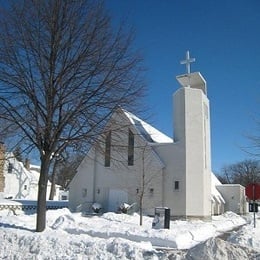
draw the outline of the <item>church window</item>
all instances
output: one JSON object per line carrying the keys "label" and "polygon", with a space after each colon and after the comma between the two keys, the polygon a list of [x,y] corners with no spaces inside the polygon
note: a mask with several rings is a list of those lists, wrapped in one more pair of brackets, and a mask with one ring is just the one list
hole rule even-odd
{"label": "church window", "polygon": [[179,190],[179,181],[174,181],[174,190]]}
{"label": "church window", "polygon": [[128,165],[130,166],[134,165],[134,136],[133,132],[129,129],[128,142]]}
{"label": "church window", "polygon": [[13,164],[11,163],[9,163],[8,166],[8,173],[12,173],[13,168]]}
{"label": "church window", "polygon": [[150,198],[154,196],[154,188],[149,188],[149,196]]}
{"label": "church window", "polygon": [[111,153],[111,132],[110,130],[106,137],[105,142],[105,167],[110,167]]}

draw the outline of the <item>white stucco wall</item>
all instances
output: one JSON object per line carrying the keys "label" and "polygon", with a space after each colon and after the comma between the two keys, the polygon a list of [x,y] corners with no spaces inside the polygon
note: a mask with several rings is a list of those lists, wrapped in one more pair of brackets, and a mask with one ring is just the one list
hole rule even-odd
{"label": "white stucco wall", "polygon": [[176,91],[173,97],[174,101],[174,137],[175,141],[179,142],[184,152],[185,169],[183,170],[185,175],[186,213],[187,216],[202,217],[200,216],[207,217],[211,216],[211,161],[210,148],[209,101],[201,89],[189,87],[182,87]]}
{"label": "white stucco wall", "polygon": [[87,155],[82,161],[77,170],[77,172],[75,176],[72,180],[69,185],[69,206],[72,211],[85,211],[90,210],[91,205],[94,200],[93,196],[95,188],[94,178],[95,170],[94,170],[96,162],[95,159],[95,150],[96,149],[92,148],[91,149]]}
{"label": "white stucco wall", "polygon": [[[185,168],[185,156],[184,152],[183,147],[180,142],[175,142],[177,143],[157,145],[153,147],[163,160],[166,167],[163,170],[163,198],[164,202],[163,206],[171,208],[171,215],[176,216],[186,216],[186,189],[185,185],[186,181]],[[174,186],[176,180],[179,182],[179,189],[176,190]]]}
{"label": "white stucco wall", "polygon": [[[111,162],[110,167],[104,167],[104,144],[101,139],[100,146],[93,147],[77,169],[77,173],[69,185],[70,191],[69,205],[72,210],[76,210],[79,205],[84,210],[89,210],[93,202],[98,202],[103,206],[103,210],[107,212],[109,205],[109,199],[111,196],[111,192],[120,191],[127,194],[127,201],[121,201],[130,204],[134,203],[139,204],[141,194],[144,189],[144,201],[143,208],[146,213],[153,214],[155,206],[162,207],[162,170],[163,166],[155,152],[136,131],[136,129],[127,122],[128,118],[119,116],[117,126],[121,124],[125,126],[115,128],[114,124],[110,126],[113,130],[111,136],[112,140],[111,149]],[[134,166],[128,166],[128,136],[129,126],[135,137],[134,162]],[[82,196],[84,187],[88,193]],[[125,195],[122,200],[126,200]],[[144,185],[142,186],[143,181]]]}
{"label": "white stucco wall", "polygon": [[232,211],[238,214],[242,214],[246,213],[246,205],[245,188],[242,186],[238,184],[223,184],[221,185],[217,185],[216,187],[221,193],[226,202],[225,205],[225,211]]}

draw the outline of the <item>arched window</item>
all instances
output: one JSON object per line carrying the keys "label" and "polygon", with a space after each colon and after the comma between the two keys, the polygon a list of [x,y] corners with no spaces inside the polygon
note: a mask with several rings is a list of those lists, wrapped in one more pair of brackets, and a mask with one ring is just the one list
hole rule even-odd
{"label": "arched window", "polygon": [[130,166],[134,165],[134,136],[133,132],[129,129],[128,140],[128,165]]}
{"label": "arched window", "polygon": [[111,155],[111,132],[110,130],[106,136],[105,143],[105,167],[110,167]]}

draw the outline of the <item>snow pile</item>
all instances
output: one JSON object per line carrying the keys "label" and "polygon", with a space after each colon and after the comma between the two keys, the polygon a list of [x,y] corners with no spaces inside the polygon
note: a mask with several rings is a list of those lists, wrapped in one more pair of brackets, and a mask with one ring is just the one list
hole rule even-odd
{"label": "snow pile", "polygon": [[102,205],[99,203],[93,203],[92,205],[92,209],[95,213],[99,213],[102,209]]}
{"label": "snow pile", "polygon": [[[221,233],[239,226],[246,223],[245,219],[231,212],[213,218],[212,222],[205,222],[200,220],[192,221],[171,221],[170,225],[170,229],[152,229],[152,224],[153,218],[143,217],[143,226],[139,227],[139,215],[135,214],[131,216],[124,214],[106,213],[100,216],[96,215],[84,217],[79,213],[72,213],[68,209],[50,210],[47,213],[47,223],[46,230],[41,233],[34,232],[36,219],[36,215],[26,215],[19,213],[16,217],[12,212],[4,211],[0,211],[0,259],[222,259],[247,259],[246,255],[254,256],[256,260],[260,252],[260,227],[254,229],[251,223],[244,226],[232,235],[229,242],[216,238]],[[182,249],[188,249],[188,251],[179,251]],[[258,219],[258,225],[260,226],[260,222]]]}
{"label": "snow pile", "polygon": [[257,225],[255,229],[254,226],[253,220],[252,218],[249,224],[244,226],[240,229],[237,231],[233,232],[229,238],[228,237],[228,241],[232,242],[232,243],[248,247],[253,248],[256,250],[260,252],[260,226],[259,228],[260,223],[259,218],[256,223],[257,223]]}
{"label": "snow pile", "polygon": [[223,260],[238,259],[240,260],[245,259],[257,259],[257,252],[251,249],[234,245],[223,240],[218,238],[211,238],[205,242],[191,249],[187,252],[186,259],[200,260],[201,259],[214,260],[219,259]]}

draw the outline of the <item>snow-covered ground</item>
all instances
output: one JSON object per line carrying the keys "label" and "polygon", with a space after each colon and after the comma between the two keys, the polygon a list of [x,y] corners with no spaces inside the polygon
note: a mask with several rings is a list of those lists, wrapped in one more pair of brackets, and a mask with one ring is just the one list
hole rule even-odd
{"label": "snow-covered ground", "polygon": [[[97,259],[215,259],[229,259],[260,259],[260,214],[257,218],[256,228],[254,228],[251,215],[241,217],[229,211],[221,216],[214,216],[212,222],[197,221],[171,221],[169,229],[152,229],[153,218],[144,217],[143,226],[139,226],[139,218],[137,214],[132,215],[108,213],[98,216],[83,216],[79,213],[71,213],[67,208],[58,210],[48,210],[47,215],[47,226],[45,231],[41,233],[34,232],[36,219],[36,215],[26,215],[19,211],[15,216],[12,211],[4,210],[0,211],[0,259]],[[241,225],[245,225],[236,231],[231,232],[228,242],[221,239],[216,236]]]}

